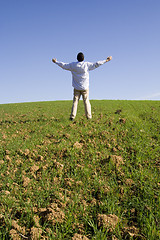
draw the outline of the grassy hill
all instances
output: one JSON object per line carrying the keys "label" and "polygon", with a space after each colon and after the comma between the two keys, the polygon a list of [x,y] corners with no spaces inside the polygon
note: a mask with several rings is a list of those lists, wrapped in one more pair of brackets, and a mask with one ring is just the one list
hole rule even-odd
{"label": "grassy hill", "polygon": [[10,104],[0,105],[0,239],[48,239],[85,240],[89,239],[106,240],[142,239],[155,240],[160,239],[160,117],[160,101],[99,101],[91,100],[93,120],[86,120],[84,113],[83,102],[80,100],[77,117],[73,123],[69,119],[72,102],[66,101]]}

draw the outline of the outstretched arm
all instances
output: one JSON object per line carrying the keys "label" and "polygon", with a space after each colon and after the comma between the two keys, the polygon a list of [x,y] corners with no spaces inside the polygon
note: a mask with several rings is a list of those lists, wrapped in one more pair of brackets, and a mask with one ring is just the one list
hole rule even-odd
{"label": "outstretched arm", "polygon": [[109,56],[109,58],[108,56],[106,60],[98,61],[95,63],[88,63],[88,67],[89,71],[91,70],[95,70],[93,69],[97,68],[107,62],[111,60],[112,58],[112,56]]}
{"label": "outstretched arm", "polygon": [[62,68],[66,70],[67,70],[71,71],[71,67],[69,63],[65,63],[57,61],[57,60],[58,59],[54,58],[53,57],[52,62],[55,63]]}
{"label": "outstretched arm", "polygon": [[107,57],[106,62],[108,62],[108,61],[112,60],[112,56],[108,56],[110,57]]}
{"label": "outstretched arm", "polygon": [[57,59],[56,61],[56,58],[53,58],[52,61],[54,63],[56,63]]}

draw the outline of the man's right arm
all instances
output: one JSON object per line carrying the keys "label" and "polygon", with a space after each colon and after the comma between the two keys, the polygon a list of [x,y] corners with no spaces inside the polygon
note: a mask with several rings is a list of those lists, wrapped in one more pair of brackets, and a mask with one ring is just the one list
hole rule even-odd
{"label": "man's right arm", "polygon": [[55,63],[63,69],[71,71],[71,65],[69,63],[65,63],[57,61],[54,57],[52,60],[53,63]]}

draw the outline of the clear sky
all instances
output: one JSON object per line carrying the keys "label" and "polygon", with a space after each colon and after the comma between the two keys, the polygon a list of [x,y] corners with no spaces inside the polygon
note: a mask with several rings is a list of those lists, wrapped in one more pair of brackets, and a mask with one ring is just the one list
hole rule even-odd
{"label": "clear sky", "polygon": [[90,72],[90,99],[125,99],[141,100],[145,99],[160,100],[160,0],[83,0],[79,1],[71,0],[0,0],[0,104],[9,103],[63,100],[72,100],[72,84],[71,73],[60,68],[50,61],[53,57],[60,61],[67,62],[76,61],[77,52],[83,51],[86,61],[94,62],[98,60],[102,60],[111,55],[114,59],[95,70]]}

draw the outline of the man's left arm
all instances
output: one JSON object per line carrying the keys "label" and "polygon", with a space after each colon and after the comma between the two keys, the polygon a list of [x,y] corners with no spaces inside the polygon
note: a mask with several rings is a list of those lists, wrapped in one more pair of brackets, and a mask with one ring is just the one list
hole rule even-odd
{"label": "man's left arm", "polygon": [[111,61],[112,60],[112,56],[108,56],[110,57],[107,57],[106,62]]}
{"label": "man's left arm", "polygon": [[98,61],[95,63],[89,63],[88,69],[91,70],[95,70],[93,69],[97,68],[107,62],[111,60],[112,60],[112,56],[109,56],[109,58],[108,56],[106,60]]}

